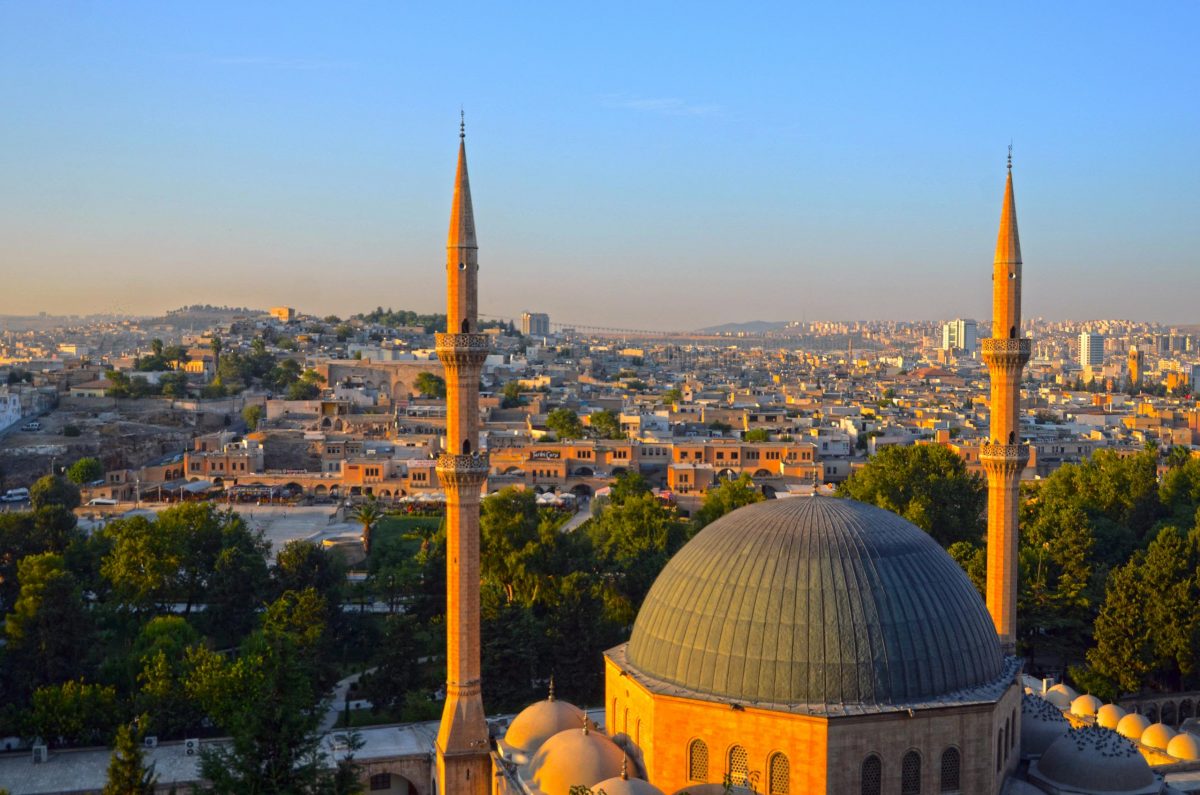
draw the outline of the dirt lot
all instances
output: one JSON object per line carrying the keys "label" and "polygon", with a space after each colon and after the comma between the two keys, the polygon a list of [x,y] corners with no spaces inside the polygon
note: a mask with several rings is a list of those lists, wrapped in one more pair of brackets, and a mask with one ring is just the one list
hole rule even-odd
{"label": "dirt lot", "polygon": [[[193,436],[223,427],[222,417],[203,415],[171,408],[161,400],[105,401],[102,406],[68,402],[38,418],[42,425],[41,431],[27,432],[20,429],[29,418],[0,435],[0,470],[3,488],[27,486],[39,477],[50,472],[52,466],[68,466],[80,457],[91,456],[99,458],[106,469],[133,467],[189,446]],[[70,436],[63,433],[69,425],[79,429],[79,436]]]}

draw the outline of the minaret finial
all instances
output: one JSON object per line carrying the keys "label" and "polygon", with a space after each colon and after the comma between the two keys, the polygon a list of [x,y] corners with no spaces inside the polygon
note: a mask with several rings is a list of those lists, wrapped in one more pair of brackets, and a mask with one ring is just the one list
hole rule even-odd
{"label": "minaret finial", "polygon": [[[465,110],[460,105],[460,140],[465,140]],[[1010,147],[1010,157],[1011,155],[1011,145]]]}
{"label": "minaret finial", "polygon": [[1008,148],[1007,167],[1010,172],[1012,168],[1012,151],[1013,147],[1011,139]]}
{"label": "minaret finial", "polygon": [[586,713],[583,713],[582,720],[582,730],[584,735],[589,735],[589,721]]}
{"label": "minaret finial", "polygon": [[621,780],[628,780],[628,754],[623,754],[622,766],[621,771]]}
{"label": "minaret finial", "polygon": [[552,674],[549,681],[549,686],[548,701],[555,702],[555,689],[554,678]]}

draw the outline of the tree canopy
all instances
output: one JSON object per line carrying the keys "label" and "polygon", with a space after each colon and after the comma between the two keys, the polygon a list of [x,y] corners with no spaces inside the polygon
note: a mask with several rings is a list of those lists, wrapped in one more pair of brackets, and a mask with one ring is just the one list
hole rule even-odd
{"label": "tree canopy", "polygon": [[940,445],[886,446],[838,487],[837,495],[869,503],[896,513],[928,532],[944,547],[959,541],[978,541],[983,534],[986,487],[981,477],[968,471],[962,459],[950,449]]}

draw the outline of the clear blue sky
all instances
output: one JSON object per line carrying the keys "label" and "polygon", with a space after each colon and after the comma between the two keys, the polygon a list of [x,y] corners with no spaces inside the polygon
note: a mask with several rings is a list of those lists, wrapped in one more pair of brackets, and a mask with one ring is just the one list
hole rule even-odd
{"label": "clear blue sky", "polygon": [[295,306],[304,311],[348,313],[380,305],[432,311],[444,306],[443,259],[460,105],[466,106],[469,156],[481,251],[481,307],[489,313],[547,310],[555,319],[642,328],[685,328],[747,319],[986,317],[1007,143],[1014,139],[1016,188],[1026,274],[1026,316],[1200,321],[1200,60],[1196,56],[1200,6],[1190,2],[1132,3],[761,4],[643,3],[74,3],[0,2],[0,311],[155,311],[191,302]]}

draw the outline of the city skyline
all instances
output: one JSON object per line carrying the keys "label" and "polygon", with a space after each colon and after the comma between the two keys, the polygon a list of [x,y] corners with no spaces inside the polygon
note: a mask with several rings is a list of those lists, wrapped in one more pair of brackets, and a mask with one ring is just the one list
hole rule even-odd
{"label": "city skyline", "polygon": [[[476,195],[488,258],[481,263],[482,314],[514,317],[527,308],[577,323],[679,330],[754,320],[987,318],[995,188],[1003,179],[1005,146],[1014,138],[1030,273],[1028,317],[1069,318],[1132,317],[1169,324],[1189,324],[1200,290],[1190,275],[1200,237],[1193,223],[1200,162],[1189,142],[1200,129],[1200,115],[1185,99],[1198,67],[1184,55],[1193,8],[1052,10],[1012,5],[1001,18],[958,8],[944,15],[887,10],[853,19],[832,11],[771,12],[754,19],[719,17],[708,8],[682,19],[665,10],[593,11],[586,21],[561,10],[521,17],[481,7],[448,14],[363,5],[334,19],[316,6],[297,6],[285,20],[255,8],[226,14],[135,5],[119,8],[10,5],[0,11],[0,95],[20,120],[0,131],[0,162],[15,186],[0,203],[0,258],[7,264],[2,314],[124,312],[149,315],[182,304],[294,305],[307,312],[346,314],[383,306],[435,312],[442,274],[436,240],[445,201],[446,140],[464,104],[481,186]],[[775,29],[794,30],[796,40],[768,46]],[[1119,290],[1124,279],[1149,286]]]}

